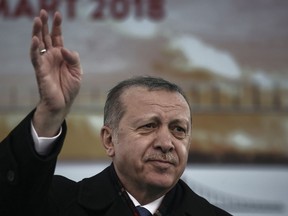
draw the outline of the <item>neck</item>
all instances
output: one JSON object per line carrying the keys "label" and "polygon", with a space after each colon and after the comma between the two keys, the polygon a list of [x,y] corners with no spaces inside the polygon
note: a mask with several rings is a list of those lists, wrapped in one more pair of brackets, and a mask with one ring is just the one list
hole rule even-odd
{"label": "neck", "polygon": [[139,188],[128,187],[128,188],[123,185],[124,187],[130,195],[134,197],[139,203],[139,204],[143,206],[144,205],[148,204],[164,196],[168,191],[161,190],[157,189],[157,190],[151,188],[147,188],[139,190]]}
{"label": "neck", "polygon": [[117,168],[114,163],[112,163],[113,171],[118,181],[119,186],[125,190],[137,200],[141,205],[145,205],[154,201],[165,195],[167,193],[174,187],[174,185],[168,188],[166,187],[162,187],[133,180],[134,179],[130,180],[124,176],[121,175],[121,172],[118,171]]}
{"label": "neck", "polygon": [[121,174],[117,172],[117,168],[113,167],[115,168],[116,175],[118,178],[119,182],[124,189],[137,200],[140,204],[141,205],[145,205],[154,201],[165,195],[171,188],[166,188],[143,183],[132,180],[127,180],[127,178],[124,178]]}

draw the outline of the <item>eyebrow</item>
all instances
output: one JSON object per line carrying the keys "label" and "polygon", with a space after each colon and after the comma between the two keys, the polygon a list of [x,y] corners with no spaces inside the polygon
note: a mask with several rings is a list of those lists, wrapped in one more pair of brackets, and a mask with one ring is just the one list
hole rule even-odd
{"label": "eyebrow", "polygon": [[145,116],[141,118],[137,119],[131,123],[136,124],[137,124],[147,121],[151,121],[152,120],[158,122],[160,122],[160,120],[157,116],[153,115],[149,116]]}
{"label": "eyebrow", "polygon": [[186,124],[184,125],[188,128],[187,129],[191,128],[189,126],[189,120],[183,119],[176,119],[169,123],[170,124]]}
{"label": "eyebrow", "polygon": [[[155,121],[153,122],[161,123],[161,121],[159,117],[155,115],[150,115],[152,116],[145,116],[142,118],[138,119],[134,121],[133,120],[133,124],[137,124],[147,121]],[[180,118],[182,119],[175,119],[168,123],[169,125],[172,124],[186,124],[184,125],[188,128],[186,129],[190,128],[189,125],[189,120],[184,118]]]}

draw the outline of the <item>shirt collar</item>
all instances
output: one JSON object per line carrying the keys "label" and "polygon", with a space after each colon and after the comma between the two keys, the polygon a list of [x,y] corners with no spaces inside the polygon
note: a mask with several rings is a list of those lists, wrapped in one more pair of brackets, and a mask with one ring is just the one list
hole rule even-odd
{"label": "shirt collar", "polygon": [[126,191],[129,197],[135,206],[141,206],[145,208],[153,214],[156,212],[160,205],[164,197],[164,196],[161,197],[152,202],[142,206],[131,194]]}

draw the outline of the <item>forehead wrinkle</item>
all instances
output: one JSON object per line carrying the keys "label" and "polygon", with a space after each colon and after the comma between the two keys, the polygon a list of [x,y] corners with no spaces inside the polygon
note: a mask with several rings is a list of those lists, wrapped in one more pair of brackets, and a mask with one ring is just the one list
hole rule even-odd
{"label": "forehead wrinkle", "polygon": [[163,104],[155,103],[154,101],[152,102],[153,101],[147,103],[148,105],[157,106],[165,109],[169,109],[176,110],[177,108],[177,111],[179,106],[181,109],[183,108],[182,105],[178,104]]}
{"label": "forehead wrinkle", "polygon": [[[162,108],[158,111],[157,112],[161,117],[165,118],[167,113],[174,112],[176,111],[175,115],[173,115],[174,120],[172,121],[176,121],[180,122],[185,121],[186,124],[187,120],[189,122],[190,115],[189,111],[187,116],[185,115],[184,114],[186,110],[180,105],[174,105],[176,104],[171,105],[167,105],[151,104],[152,105],[157,106]],[[157,117],[157,115],[154,116]]]}
{"label": "forehead wrinkle", "polygon": [[171,112],[176,110],[179,111],[176,115],[173,116],[172,122],[176,123],[179,122],[185,122],[185,124],[189,124],[189,117],[178,116],[178,113],[183,114],[178,108],[179,106],[182,110],[184,108],[180,105],[167,105],[154,104],[152,103],[148,105],[157,106],[158,106],[165,109],[163,111],[161,108],[160,112],[158,111],[156,111],[156,113],[151,111],[150,113],[149,111],[145,114],[144,114],[142,119],[149,120],[161,121],[161,118],[166,118],[166,113]]}

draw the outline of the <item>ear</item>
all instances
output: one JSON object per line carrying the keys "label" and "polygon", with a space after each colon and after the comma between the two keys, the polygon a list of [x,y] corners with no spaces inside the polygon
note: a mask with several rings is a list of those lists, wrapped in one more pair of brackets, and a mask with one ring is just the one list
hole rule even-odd
{"label": "ear", "polygon": [[112,137],[112,129],[106,126],[103,126],[101,129],[101,136],[102,144],[104,147],[108,156],[110,157],[114,157],[115,153],[114,145]]}

